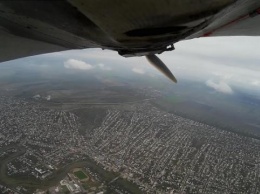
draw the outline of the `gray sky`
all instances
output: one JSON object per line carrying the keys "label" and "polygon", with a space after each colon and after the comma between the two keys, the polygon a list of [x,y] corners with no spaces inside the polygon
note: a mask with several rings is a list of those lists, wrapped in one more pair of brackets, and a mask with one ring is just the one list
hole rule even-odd
{"label": "gray sky", "polygon": [[[171,70],[179,82],[186,80],[198,83],[210,88],[215,91],[230,95],[234,94],[237,89],[247,93],[256,95],[260,97],[260,49],[257,48],[260,44],[260,37],[215,37],[213,38],[202,38],[184,41],[175,44],[176,50],[164,53],[159,56]],[[39,68],[44,74],[48,74],[48,71],[54,71],[54,64],[58,65],[68,71],[83,71],[81,72],[102,71],[128,72],[129,75],[156,77],[167,80],[164,76],[148,63],[144,57],[139,57],[125,58],[118,55],[117,52],[107,50],[95,49],[87,49],[83,50],[75,50],[49,54],[29,58],[19,59],[19,63],[23,63],[30,66],[29,68]],[[18,63],[15,61],[2,63],[2,67],[9,64]]]}
{"label": "gray sky", "polygon": [[[203,38],[184,41],[180,42],[175,45],[176,50],[171,52],[166,52],[158,56],[167,64],[167,65],[178,79],[180,80],[184,79],[192,81],[200,82],[217,91],[228,94],[233,94],[233,86],[247,92],[260,94],[260,51],[258,48],[260,44],[260,37],[215,37],[213,38]],[[126,71],[131,71],[142,76],[161,76],[160,73],[151,66],[149,64],[144,57],[124,58],[120,56],[115,52],[107,50],[103,51],[100,49],[88,49],[84,50],[80,50],[68,51],[60,53],[55,53],[51,56],[60,57],[64,59],[64,68],[77,69],[84,71],[88,71],[97,68],[103,70],[112,71],[116,68],[121,68]]]}
{"label": "gray sky", "polygon": [[176,77],[183,76],[187,79],[200,81],[206,83],[206,85],[213,85],[208,83],[214,83],[225,88],[228,86],[232,89],[234,86],[249,92],[253,91],[258,92],[260,91],[260,51],[257,47],[260,42],[260,37],[219,37],[217,38],[212,38],[196,39],[188,41],[183,41],[176,45],[176,50],[175,54],[167,53],[162,57],[166,63],[170,64],[171,69],[176,71]]}

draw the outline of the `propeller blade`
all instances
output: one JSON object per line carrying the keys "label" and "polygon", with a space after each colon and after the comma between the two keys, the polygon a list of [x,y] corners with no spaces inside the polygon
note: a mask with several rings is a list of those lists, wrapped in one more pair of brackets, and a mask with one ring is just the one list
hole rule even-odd
{"label": "propeller blade", "polygon": [[153,54],[154,55],[146,55],[147,60],[155,67],[171,80],[176,83],[177,83],[177,80],[171,72],[167,67],[157,56]]}

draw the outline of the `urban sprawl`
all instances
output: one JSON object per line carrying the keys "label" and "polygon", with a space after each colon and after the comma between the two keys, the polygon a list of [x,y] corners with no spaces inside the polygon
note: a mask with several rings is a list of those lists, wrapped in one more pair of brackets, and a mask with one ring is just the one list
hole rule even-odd
{"label": "urban sprawl", "polygon": [[[110,105],[105,108],[105,116],[100,124],[92,130],[87,130],[83,135],[78,129],[83,127],[77,114],[68,111],[45,108],[40,101],[1,96],[0,101],[0,155],[2,176],[14,178],[25,177],[31,180],[40,181],[47,180],[62,167],[77,161],[83,161],[87,158],[91,158],[94,162],[103,167],[106,171],[118,173],[120,177],[136,184],[145,193],[260,193],[260,141],[220,129],[166,112],[155,107],[148,101],[123,105]],[[26,186],[12,186],[0,181],[0,193],[28,193]],[[69,188],[69,193],[83,193],[87,191],[78,183],[75,189]],[[107,188],[101,184],[98,188],[92,190],[91,193],[105,193]],[[68,174],[59,180],[66,186],[70,187],[66,182]],[[91,173],[86,165],[85,171]],[[128,193],[122,189],[121,193]],[[55,188],[52,192],[56,192]]]}

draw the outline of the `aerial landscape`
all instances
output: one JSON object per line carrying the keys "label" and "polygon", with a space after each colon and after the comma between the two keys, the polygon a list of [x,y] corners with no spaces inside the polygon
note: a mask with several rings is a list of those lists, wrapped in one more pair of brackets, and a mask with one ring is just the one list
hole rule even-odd
{"label": "aerial landscape", "polygon": [[[81,58],[74,52],[62,54],[57,53],[26,58],[0,64],[0,193],[90,193],[95,194],[116,193],[120,194],[157,193],[181,193],[185,194],[202,193],[260,193],[260,99],[258,91],[249,92],[227,83],[225,77],[219,85],[213,80],[206,79],[203,83],[198,79],[191,80],[179,77],[179,83],[175,85],[164,77],[142,66],[119,66],[120,61],[104,64],[101,56],[96,64],[91,57]],[[114,61],[112,53],[106,60]]]}

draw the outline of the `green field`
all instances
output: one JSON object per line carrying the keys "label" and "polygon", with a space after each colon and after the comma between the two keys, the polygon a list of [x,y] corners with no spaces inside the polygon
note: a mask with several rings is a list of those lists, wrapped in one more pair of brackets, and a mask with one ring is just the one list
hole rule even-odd
{"label": "green field", "polygon": [[85,190],[87,190],[91,187],[87,184],[85,183],[83,184],[82,185]]}
{"label": "green field", "polygon": [[79,170],[79,171],[74,172],[74,175],[81,180],[84,179],[88,178],[88,176],[83,172]]}
{"label": "green field", "polygon": [[61,186],[62,188],[62,193],[69,194],[70,192],[66,186],[65,185]]}

